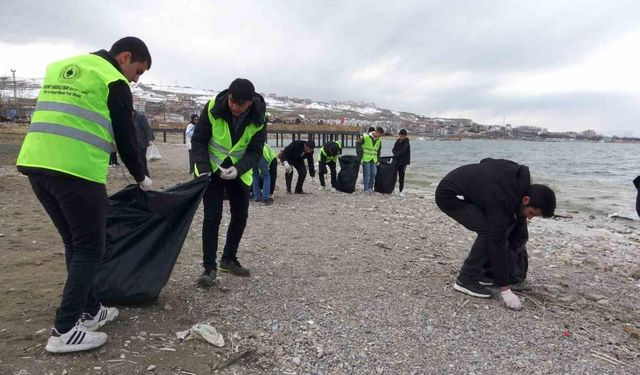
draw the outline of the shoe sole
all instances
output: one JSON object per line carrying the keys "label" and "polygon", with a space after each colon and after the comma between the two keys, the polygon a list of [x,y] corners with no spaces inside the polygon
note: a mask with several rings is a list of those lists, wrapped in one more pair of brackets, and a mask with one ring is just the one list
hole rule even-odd
{"label": "shoe sole", "polygon": [[495,284],[492,282],[487,282],[479,281],[478,283],[483,286],[492,286]]}
{"label": "shoe sole", "polygon": [[474,297],[481,298],[489,298],[492,296],[489,294],[482,294],[474,292],[457,284],[458,283],[454,283],[453,286],[454,289],[460,292]]}
{"label": "shoe sole", "polygon": [[229,273],[236,276],[244,277],[248,277],[251,275],[249,274],[239,274],[229,269],[224,268],[220,267],[220,271],[225,273]]}
{"label": "shoe sole", "polygon": [[107,338],[103,342],[96,344],[90,344],[68,345],[62,345],[61,347],[55,346],[50,346],[48,343],[45,349],[46,351],[53,354],[70,353],[75,352],[86,351],[98,348],[106,344]]}

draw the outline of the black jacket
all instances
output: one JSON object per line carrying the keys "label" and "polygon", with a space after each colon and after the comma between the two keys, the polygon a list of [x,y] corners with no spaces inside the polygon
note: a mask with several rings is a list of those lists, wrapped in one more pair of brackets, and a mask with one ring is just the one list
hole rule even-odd
{"label": "black jacket", "polygon": [[527,193],[531,183],[529,168],[509,160],[485,158],[478,164],[465,165],[454,170],[444,177],[441,184],[447,188],[464,197],[465,201],[481,208],[486,215],[488,230],[490,263],[496,283],[500,286],[508,285],[508,272],[507,241],[509,231],[516,222],[517,217],[522,215],[522,199]]}
{"label": "black jacket", "polygon": [[[262,156],[263,152],[263,147],[266,140],[266,125],[265,121],[266,105],[263,97],[258,94],[254,94],[253,102],[242,122],[238,131],[234,132],[231,126],[233,122],[232,114],[228,105],[228,90],[224,90],[217,95],[215,99],[215,105],[211,112],[212,116],[216,119],[222,118],[229,128],[232,140],[232,144],[236,144],[243,134],[246,127],[250,124],[263,125],[262,129],[254,135],[248,145],[244,156],[234,165],[238,172],[238,177],[254,167]],[[208,144],[212,134],[212,125],[209,119],[208,109],[210,104],[208,102],[200,115],[199,121],[194,130],[192,140],[192,147],[193,157],[199,173],[211,172],[211,166],[209,161]],[[231,158],[226,158],[220,167],[227,168],[233,165]]]}
{"label": "black jacket", "polygon": [[392,150],[393,158],[397,165],[410,165],[410,143],[408,138],[402,139],[398,138],[396,141]]}
{"label": "black jacket", "polygon": [[297,162],[302,161],[306,158],[309,168],[309,173],[312,177],[315,176],[315,173],[313,157],[313,153],[307,154],[304,153],[304,146],[307,141],[301,140],[295,140],[288,145],[284,148],[281,154],[281,161],[293,162]]}
{"label": "black jacket", "polygon": [[[139,182],[143,180],[145,176],[144,168],[137,143],[136,132],[133,122],[132,116],[133,112],[133,103],[131,91],[128,82],[120,80],[109,84],[109,91],[107,103],[109,109],[116,146],[122,160],[133,177]],[[33,173],[75,178],[77,178],[66,173],[40,168],[19,166],[18,170],[27,175]],[[103,58],[108,61],[117,69],[121,72],[119,65],[113,56],[106,49],[91,53]]]}
{"label": "black jacket", "polygon": [[139,148],[147,148],[152,141],[155,140],[155,137],[152,130],[150,125],[145,115],[137,111],[134,111],[133,122],[136,129],[137,140]]}

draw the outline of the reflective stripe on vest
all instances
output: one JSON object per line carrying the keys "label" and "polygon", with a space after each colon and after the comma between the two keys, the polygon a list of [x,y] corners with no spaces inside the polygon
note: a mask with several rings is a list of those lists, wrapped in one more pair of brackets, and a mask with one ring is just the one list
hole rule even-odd
{"label": "reflective stripe on vest", "polygon": [[[258,125],[253,123],[247,124],[241,137],[235,144],[232,144],[229,125],[223,118],[215,118],[212,114],[215,104],[215,99],[211,99],[209,103],[207,111],[212,128],[211,135],[208,146],[210,163],[212,170],[215,173],[228,157],[234,166],[245,154],[247,147],[254,135],[262,129],[264,125]],[[239,177],[246,186],[252,186],[252,167]]]}
{"label": "reflective stripe on vest", "polygon": [[17,160],[17,165],[54,170],[95,182],[105,184],[107,179],[109,155],[115,149],[113,132],[108,104],[109,84],[120,80],[128,84],[128,80],[111,62],[97,55],[89,54],[74,57],[52,63],[48,67],[33,115],[31,124]]}
{"label": "reflective stripe on vest", "polygon": [[372,137],[368,134],[363,134],[363,155],[362,162],[368,162],[372,161],[377,164],[378,160],[378,150],[380,149],[381,143],[380,138],[376,139],[374,144]]}

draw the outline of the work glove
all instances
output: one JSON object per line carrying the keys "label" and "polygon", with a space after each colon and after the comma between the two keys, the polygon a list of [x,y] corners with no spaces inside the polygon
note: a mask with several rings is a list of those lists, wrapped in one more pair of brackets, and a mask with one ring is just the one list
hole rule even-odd
{"label": "work glove", "polygon": [[232,180],[236,178],[237,178],[238,174],[236,167],[232,166],[228,168],[220,168],[220,177],[223,179],[228,180]]}
{"label": "work glove", "polygon": [[520,301],[518,297],[509,289],[502,291],[501,292],[501,296],[507,307],[514,310],[521,310],[522,306]]}
{"label": "work glove", "polygon": [[140,182],[138,182],[138,184],[141,190],[146,191],[148,191],[152,189],[153,185],[153,183],[151,179],[147,176],[145,176],[144,180]]}
{"label": "work glove", "polygon": [[283,165],[285,169],[285,172],[288,174],[293,172],[293,169],[290,164],[286,161],[285,162],[284,160]]}

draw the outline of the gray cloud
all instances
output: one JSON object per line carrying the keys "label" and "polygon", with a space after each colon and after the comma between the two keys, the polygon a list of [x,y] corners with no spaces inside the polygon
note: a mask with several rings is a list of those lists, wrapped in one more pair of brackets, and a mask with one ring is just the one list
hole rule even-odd
{"label": "gray cloud", "polygon": [[[68,43],[91,50],[106,48],[120,36],[137,34],[147,42],[154,58],[153,68],[145,79],[220,90],[238,75],[254,80],[259,91],[323,100],[355,100],[373,102],[385,108],[410,111],[430,115],[464,113],[481,122],[507,116],[535,125],[537,121],[569,128],[580,122],[603,131],[631,128],[627,125],[639,119],[637,98],[630,94],[582,92],[525,97],[497,97],[491,93],[506,74],[542,71],[574,64],[627,33],[640,29],[637,19],[640,7],[636,1],[538,1],[430,1],[375,2],[367,1],[247,1],[241,5],[220,1],[163,2],[159,1],[64,1],[44,2],[23,0],[3,4],[7,16],[0,25],[0,42],[26,44],[37,42]],[[380,76],[360,80],[354,79],[364,68],[386,66]],[[433,79],[461,74],[464,80],[445,84],[433,84]]]}

